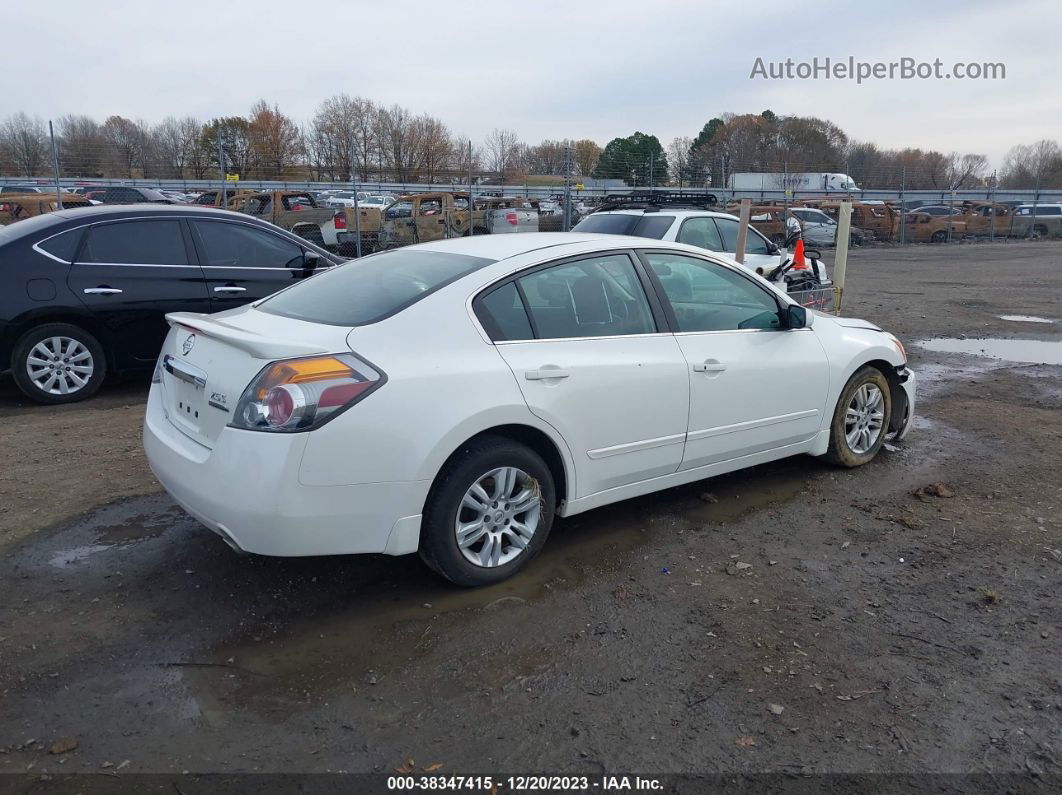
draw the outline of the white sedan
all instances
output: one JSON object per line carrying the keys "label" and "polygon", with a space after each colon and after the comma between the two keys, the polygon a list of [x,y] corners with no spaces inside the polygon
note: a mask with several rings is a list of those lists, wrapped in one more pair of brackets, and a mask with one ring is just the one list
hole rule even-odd
{"label": "white sedan", "polygon": [[174,313],[150,392],[144,434],[147,457],[160,482],[184,508],[240,551],[279,556],[418,552],[431,567],[456,584],[477,585],[501,581],[528,563],[545,543],[555,516],[570,516],[600,506],[795,454],[819,455],[846,467],[873,460],[887,436],[902,437],[911,425],[915,380],[898,339],[865,321],[809,313],[755,275],[720,256],[686,245],[610,235],[533,233],[452,239],[387,251],[344,264],[250,305],[213,315]]}

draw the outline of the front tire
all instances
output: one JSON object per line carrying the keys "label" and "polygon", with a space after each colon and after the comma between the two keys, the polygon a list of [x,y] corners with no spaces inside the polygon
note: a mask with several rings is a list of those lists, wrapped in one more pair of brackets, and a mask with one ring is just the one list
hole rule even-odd
{"label": "front tire", "polygon": [[825,458],[835,464],[846,467],[860,466],[872,461],[883,445],[886,437],[892,408],[889,384],[883,373],[875,367],[863,366],[849,381],[842,393],[835,410],[831,425],[830,443]]}
{"label": "front tire", "polygon": [[11,369],[16,384],[29,399],[41,404],[64,404],[86,399],[98,391],[106,374],[106,359],[102,346],[92,334],[79,327],[64,323],[53,323],[39,326],[23,335],[14,347]]}
{"label": "front tire", "polygon": [[471,442],[452,457],[433,485],[426,504],[420,542],[420,555],[427,565],[453,583],[466,587],[493,584],[512,576],[536,555],[548,537],[555,512],[555,487],[549,468],[538,454],[523,445],[503,437],[489,436]]}

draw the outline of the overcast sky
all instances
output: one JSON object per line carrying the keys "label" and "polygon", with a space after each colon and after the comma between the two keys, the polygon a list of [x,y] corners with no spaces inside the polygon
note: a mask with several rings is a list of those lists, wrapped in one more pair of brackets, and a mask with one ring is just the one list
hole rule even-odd
{"label": "overcast sky", "polygon": [[[987,154],[996,166],[1010,145],[1060,137],[1062,129],[1062,67],[1058,39],[1062,5],[1055,0],[934,2],[930,0],[869,2],[695,2],[691,0],[575,0],[392,2],[256,0],[252,3],[194,0],[13,3],[5,6],[4,62],[9,66],[0,97],[0,117],[19,109],[46,119],[74,112],[102,118],[114,114],[155,122],[168,115],[243,115],[262,97],[301,121],[325,98],[341,91],[439,116],[456,134],[480,140],[494,127],[514,128],[530,144],[544,138],[592,138],[601,143],[637,130],[657,135],[665,146],[675,136],[696,134],[708,119],[725,111],[815,115],[833,120],[853,138],[889,148],[911,146]],[[756,57],[769,61],[809,60],[813,57],[888,62],[906,56],[922,61],[1004,62],[1006,80],[788,81],[749,80]]]}

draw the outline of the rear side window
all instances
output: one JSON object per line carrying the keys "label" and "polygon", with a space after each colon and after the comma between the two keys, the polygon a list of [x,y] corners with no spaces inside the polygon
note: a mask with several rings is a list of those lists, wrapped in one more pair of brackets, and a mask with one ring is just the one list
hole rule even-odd
{"label": "rear side window", "polygon": [[661,240],[675,220],[675,216],[666,216],[653,213],[641,215],[618,213],[616,214],[592,214],[578,223],[572,231],[591,233],[629,235]]}
{"label": "rear side window", "polygon": [[476,307],[476,314],[493,340],[524,340],[533,339],[534,335],[526,312],[515,283],[511,281],[483,297]]}
{"label": "rear side window", "polygon": [[258,305],[261,311],[302,320],[340,326],[360,326],[377,322],[402,311],[433,292],[460,278],[494,262],[490,259],[439,252],[398,249],[355,260],[319,274],[273,296]]}
{"label": "rear side window", "polygon": [[540,270],[518,279],[519,288],[526,300],[527,310],[533,323],[537,339],[551,339],[610,336],[655,333],[656,328],[647,299],[632,263],[625,254],[593,257]]}
{"label": "rear side window", "polygon": [[188,265],[184,241],[178,220],[139,220],[94,226],[90,228],[79,262],[90,263],[159,265]]}
{"label": "rear side window", "polygon": [[714,221],[711,217],[695,217],[687,220],[683,223],[677,237],[678,242],[717,252],[724,251],[723,244]]}
{"label": "rear side window", "polygon": [[38,243],[38,247],[55,257],[68,263],[73,262],[83,229],[74,229],[62,233]]}
{"label": "rear side window", "polygon": [[[724,247],[721,251],[728,252],[736,252],[739,222],[728,218],[716,218],[715,220],[722,238]],[[745,250],[746,254],[769,254],[767,240],[750,228],[747,233]]]}

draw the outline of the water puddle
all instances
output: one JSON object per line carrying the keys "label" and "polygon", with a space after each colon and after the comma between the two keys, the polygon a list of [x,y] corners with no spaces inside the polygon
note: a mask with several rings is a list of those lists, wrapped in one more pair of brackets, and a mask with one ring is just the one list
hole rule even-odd
{"label": "water puddle", "polygon": [[100,552],[111,549],[112,545],[98,544],[93,544],[74,547],[69,549],[62,550],[56,553],[49,558],[49,564],[57,568],[65,568],[85,560],[89,557]]}
{"label": "water puddle", "polygon": [[1056,321],[1050,319],[1037,316],[1027,315],[998,315],[1000,319],[1012,322],[1034,323],[1045,324],[1052,324]]}
{"label": "water puddle", "polygon": [[1018,363],[1053,365],[1062,365],[1062,339],[1046,340],[989,338],[976,339],[936,338],[917,342],[918,346],[931,351],[950,353],[959,353]]}

